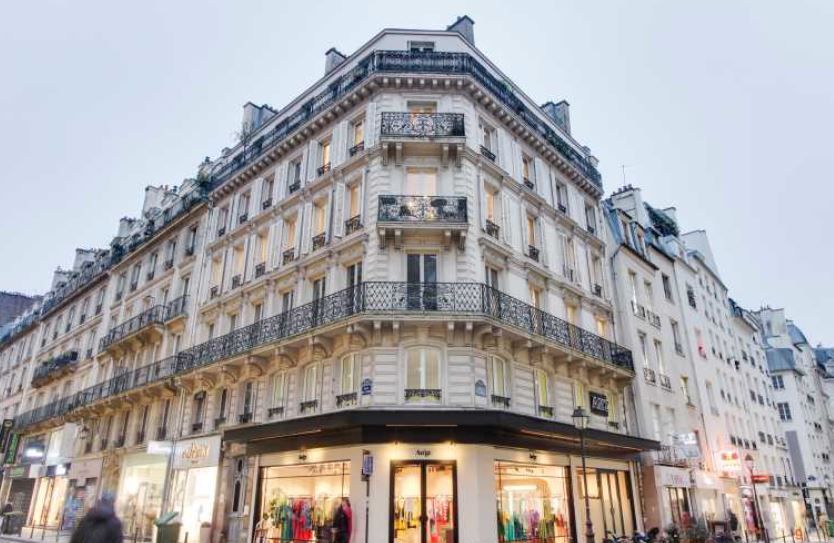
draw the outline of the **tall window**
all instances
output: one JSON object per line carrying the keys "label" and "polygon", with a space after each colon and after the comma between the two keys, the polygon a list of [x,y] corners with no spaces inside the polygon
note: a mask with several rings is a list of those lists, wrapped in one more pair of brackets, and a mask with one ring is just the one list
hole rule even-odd
{"label": "tall window", "polygon": [[274,374],[272,378],[271,401],[271,407],[273,408],[282,407],[284,403],[286,383],[286,372],[279,372]]}
{"label": "tall window", "polygon": [[324,168],[328,168],[330,164],[331,160],[331,143],[329,139],[321,143],[321,163],[320,165]]}
{"label": "tall window", "polygon": [[298,157],[291,162],[288,169],[288,178],[290,187],[297,184],[301,182],[302,157]]}
{"label": "tall window", "polygon": [[233,248],[233,263],[234,275],[239,275],[243,273],[244,263],[244,249],[243,245],[240,245]]}
{"label": "tall window", "polygon": [[356,146],[364,143],[364,119],[359,119],[353,122],[353,136],[352,145]]}
{"label": "tall window", "polygon": [[313,207],[313,236],[318,235],[324,233],[325,229],[325,209],[326,205],[325,202],[317,202]]}
{"label": "tall window", "polygon": [[788,421],[792,420],[792,417],[789,404],[786,402],[777,403],[777,407],[781,421]]}
{"label": "tall window", "polygon": [[261,195],[262,207],[267,208],[268,206],[266,202],[272,203],[272,195],[274,188],[274,173],[265,178],[263,182]]}
{"label": "tall window", "polygon": [[673,302],[673,295],[671,285],[670,277],[666,274],[662,274],[662,282],[664,293],[666,300]]}
{"label": "tall window", "polygon": [[532,159],[526,155],[522,155],[522,172],[523,180],[528,181],[533,181],[533,166]]}
{"label": "tall window", "polygon": [[239,215],[242,221],[244,221],[243,217],[248,215],[250,204],[250,194],[251,193],[247,192],[240,195],[239,200]]}
{"label": "tall window", "polygon": [[693,404],[692,400],[691,393],[689,386],[689,378],[686,376],[680,376],[681,384],[681,389],[687,404]]}
{"label": "tall window", "polygon": [[680,337],[680,333],[679,324],[677,321],[671,320],[670,323],[676,352],[683,355],[683,349]]}
{"label": "tall window", "polygon": [[437,195],[437,170],[433,168],[424,168],[408,167],[406,174],[406,178],[405,195],[424,196]]}
{"label": "tall window", "polygon": [[647,338],[644,333],[640,332],[638,335],[641,357],[643,361],[645,367],[650,367],[648,355]]}
{"label": "tall window", "polygon": [[217,413],[217,419],[223,420],[227,417],[228,403],[228,389],[222,388],[218,394],[217,400],[218,404]]}
{"label": "tall window", "polygon": [[487,286],[494,289],[499,289],[499,274],[498,270],[489,266],[485,266],[485,277]]}
{"label": "tall window", "polygon": [[658,372],[665,375],[665,365],[663,355],[662,343],[655,339],[654,344],[655,352],[657,363]]}
{"label": "tall window", "polygon": [[491,190],[487,189],[485,190],[486,216],[486,220],[495,223],[495,202],[496,194]]}
{"label": "tall window", "polygon": [[205,409],[205,398],[206,394],[205,391],[200,391],[194,395],[192,406],[192,420],[195,430],[199,430],[198,425],[201,425],[204,419]]}
{"label": "tall window", "polygon": [[578,313],[577,306],[570,304],[566,304],[566,318],[567,322],[573,325],[578,325]]}
{"label": "tall window", "polygon": [[407,353],[406,389],[440,389],[440,359],[438,350],[431,348],[412,348]]}
{"label": "tall window", "polygon": [[358,182],[352,184],[348,187],[349,211],[349,218],[351,218],[359,216],[361,210],[360,203],[361,205],[360,196],[360,186]]}
{"label": "tall window", "polygon": [[527,215],[527,222],[526,226],[527,230],[528,245],[532,247],[538,247],[536,232],[536,221],[533,216]]}
{"label": "tall window", "polygon": [[488,359],[489,378],[492,386],[492,394],[503,397],[509,397],[507,363],[503,358],[496,356],[490,356]]}
{"label": "tall window", "polygon": [[483,124],[482,127],[482,143],[485,148],[491,152],[496,153],[497,144],[495,130],[490,126]]}
{"label": "tall window", "polygon": [[549,375],[542,370],[536,370],[535,376],[536,382],[536,388],[538,406],[551,407],[551,402],[549,380]]}
{"label": "tall window", "polygon": [[561,183],[556,183],[556,196],[557,206],[562,212],[566,212],[568,208],[567,205],[567,190],[565,185]]}
{"label": "tall window", "polygon": [[287,250],[294,248],[296,233],[296,222],[294,217],[293,219],[286,221],[285,233],[284,242],[284,249]]}
{"label": "tall window", "polygon": [[254,381],[248,381],[243,385],[242,396],[242,404],[241,415],[248,415],[252,413],[254,408],[254,397],[255,391],[254,387],[255,385]]}
{"label": "tall window", "polygon": [[359,381],[361,373],[360,368],[360,356],[355,354],[350,354],[341,358],[339,377],[341,394],[346,394],[359,391]]}
{"label": "tall window", "polygon": [[317,384],[318,376],[318,364],[309,364],[304,371],[303,394],[303,401],[310,401],[316,399]]}
{"label": "tall window", "polygon": [[771,377],[773,386],[773,388],[777,390],[781,390],[785,388],[784,385],[783,375],[775,375]]}
{"label": "tall window", "polygon": [[541,290],[533,286],[529,286],[530,300],[530,304],[537,309],[541,309]]}
{"label": "tall window", "polygon": [[268,249],[267,232],[260,232],[257,237],[257,245],[258,265],[267,262],[268,253]]}

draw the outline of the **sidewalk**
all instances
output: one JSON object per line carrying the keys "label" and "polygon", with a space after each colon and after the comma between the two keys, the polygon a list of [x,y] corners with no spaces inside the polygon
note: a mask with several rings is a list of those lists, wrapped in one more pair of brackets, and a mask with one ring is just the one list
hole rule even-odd
{"label": "sidewalk", "polygon": [[43,530],[36,528],[33,532],[31,528],[24,528],[20,535],[12,535],[0,534],[0,542],[17,543],[68,543],[71,538],[71,531],[64,531],[59,534],[52,530]]}

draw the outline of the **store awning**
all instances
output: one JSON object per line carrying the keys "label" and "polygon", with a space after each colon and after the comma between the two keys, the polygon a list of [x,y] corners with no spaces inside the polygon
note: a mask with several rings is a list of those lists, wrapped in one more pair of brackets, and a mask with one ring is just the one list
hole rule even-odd
{"label": "store awning", "polygon": [[[568,453],[578,453],[580,448],[579,431],[572,425],[509,412],[449,410],[439,411],[386,410],[363,410],[343,411],[228,430],[223,433],[224,442],[246,443],[248,455],[321,447],[386,443],[395,441],[411,443],[438,443],[452,441],[456,443],[493,445]],[[632,456],[640,452],[661,449],[658,441],[596,429],[587,429],[586,442],[589,455],[619,458]]]}

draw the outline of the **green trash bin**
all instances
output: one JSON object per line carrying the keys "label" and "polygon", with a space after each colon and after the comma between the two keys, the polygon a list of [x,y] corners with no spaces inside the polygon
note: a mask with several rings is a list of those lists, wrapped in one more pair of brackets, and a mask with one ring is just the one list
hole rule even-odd
{"label": "green trash bin", "polygon": [[157,529],[157,534],[156,543],[176,543],[178,542],[181,525],[178,518],[179,512],[170,512],[160,516],[155,522]]}

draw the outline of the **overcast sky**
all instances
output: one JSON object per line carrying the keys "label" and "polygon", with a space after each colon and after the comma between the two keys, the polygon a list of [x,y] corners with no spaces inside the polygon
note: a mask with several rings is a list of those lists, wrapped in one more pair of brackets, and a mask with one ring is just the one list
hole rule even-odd
{"label": "overcast sky", "polygon": [[536,101],[569,100],[574,135],[598,156],[607,194],[622,185],[624,163],[628,182],[643,189],[645,199],[657,207],[676,206],[682,229],[707,229],[722,276],[734,299],[753,310],[763,304],[785,308],[813,342],[834,343],[832,324],[834,261],[829,220],[834,184],[830,174],[834,123],[834,2],[637,2],[372,2],[146,2],[36,1],[7,3],[0,21],[0,256],[0,289],[40,294],[47,289],[55,266],[70,266],[75,247],[107,246],[115,233],[119,217],[138,214],[146,184],[176,184],[194,173],[200,160],[232,142],[245,101],[283,106],[323,74],[324,52],[332,45],[349,54],[384,27],[444,28],[465,12],[475,20],[475,44]]}

